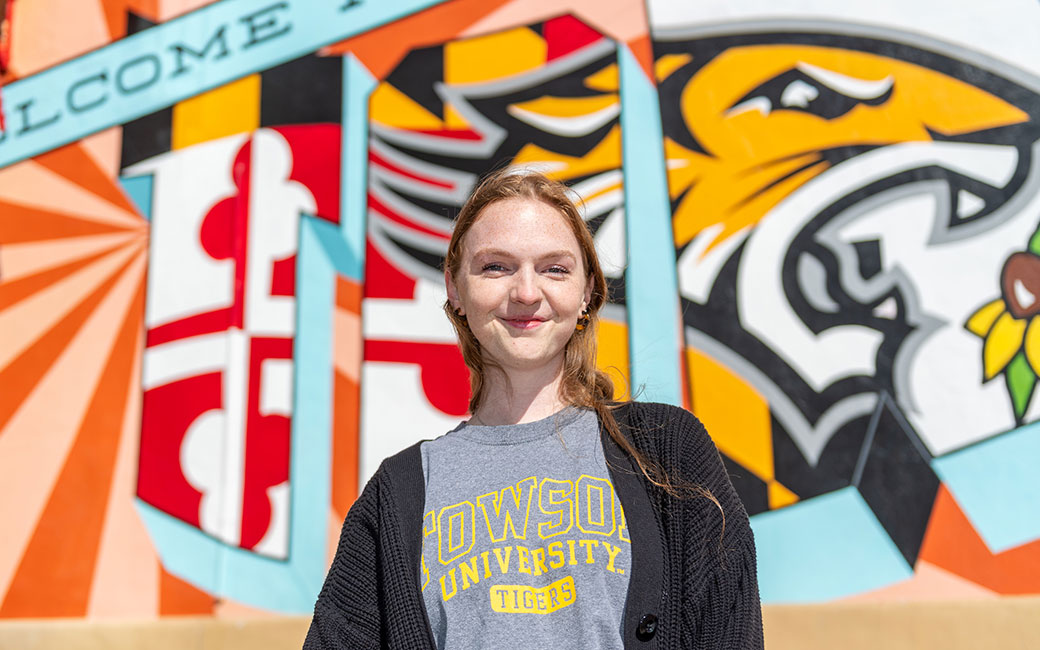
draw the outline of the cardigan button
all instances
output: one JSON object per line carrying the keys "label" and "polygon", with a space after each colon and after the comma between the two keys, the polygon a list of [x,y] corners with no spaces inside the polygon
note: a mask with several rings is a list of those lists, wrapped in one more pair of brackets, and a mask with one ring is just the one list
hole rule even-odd
{"label": "cardigan button", "polygon": [[636,637],[641,641],[650,641],[656,633],[657,627],[657,617],[652,614],[646,614],[641,619],[636,630]]}

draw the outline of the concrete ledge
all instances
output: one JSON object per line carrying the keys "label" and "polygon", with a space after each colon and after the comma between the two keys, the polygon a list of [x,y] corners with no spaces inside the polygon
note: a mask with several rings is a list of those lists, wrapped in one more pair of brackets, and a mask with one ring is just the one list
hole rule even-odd
{"label": "concrete ledge", "polygon": [[[818,605],[774,605],[763,608],[768,650],[875,650],[882,647],[886,650],[976,650],[980,648],[1000,648],[1004,650],[1040,650],[1040,597],[1016,597],[990,600],[926,602],[838,603]],[[0,650],[182,650],[296,650],[301,647],[309,621],[309,617],[282,617],[266,619],[225,620],[206,617],[172,617],[151,621],[87,621],[80,619],[25,619],[0,621]]]}
{"label": "concrete ledge", "polygon": [[991,600],[955,601],[921,601],[862,603],[835,603],[819,605],[772,605],[764,608],[764,624],[768,650],[876,650],[880,648],[887,650],[978,650],[984,648],[999,648],[1003,650],[1040,650],[1040,597],[1008,597]]}
{"label": "concrete ledge", "polygon": [[310,617],[282,617],[265,619],[225,620],[208,617],[169,617],[150,621],[88,621],[80,619],[21,619],[0,622],[0,650],[184,650],[285,650],[302,648]]}

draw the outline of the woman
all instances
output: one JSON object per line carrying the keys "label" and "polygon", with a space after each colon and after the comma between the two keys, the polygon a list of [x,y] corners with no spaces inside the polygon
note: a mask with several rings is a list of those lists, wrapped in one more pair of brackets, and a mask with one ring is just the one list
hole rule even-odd
{"label": "woman", "polygon": [[383,462],[347,515],[333,564],[317,602],[305,648],[638,648],[761,648],[763,644],[753,539],[746,514],[702,425],[685,410],[662,404],[614,403],[611,379],[595,367],[595,328],[607,289],[590,234],[565,187],[538,174],[499,172],[484,180],[461,209],[445,260],[446,313],[456,330],[471,379],[470,419],[443,436],[405,450]]}

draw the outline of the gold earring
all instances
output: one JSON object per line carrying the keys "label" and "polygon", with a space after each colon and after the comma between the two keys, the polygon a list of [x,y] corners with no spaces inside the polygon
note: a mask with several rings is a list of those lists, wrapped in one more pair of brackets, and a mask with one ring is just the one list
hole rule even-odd
{"label": "gold earring", "polygon": [[454,310],[455,315],[459,317],[463,317],[465,315],[464,314],[461,307],[456,307]]}
{"label": "gold earring", "polygon": [[586,308],[582,313],[578,320],[576,324],[576,330],[581,331],[585,329],[589,324],[591,319],[589,315],[589,310]]}

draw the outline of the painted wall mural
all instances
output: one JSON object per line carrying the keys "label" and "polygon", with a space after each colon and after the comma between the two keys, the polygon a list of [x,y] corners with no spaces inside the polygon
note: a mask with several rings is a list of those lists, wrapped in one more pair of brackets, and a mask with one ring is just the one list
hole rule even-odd
{"label": "painted wall mural", "polygon": [[600,330],[600,365],[616,378],[619,394],[684,405],[705,421],[753,518],[764,602],[918,598],[983,598],[1040,593],[1040,499],[1031,485],[1040,454],[1040,325],[1040,169],[1035,162],[1040,138],[1040,5],[932,2],[818,2],[433,0],[385,3],[302,0],[94,0],[76,3],[10,1],[0,140],[0,523],[0,617],[148,617],[187,613],[219,616],[310,611],[349,504],[384,457],[418,439],[439,435],[467,415],[468,377],[445,317],[440,267],[455,214],[481,175],[506,164],[538,168],[575,188],[602,256],[611,292]]}

